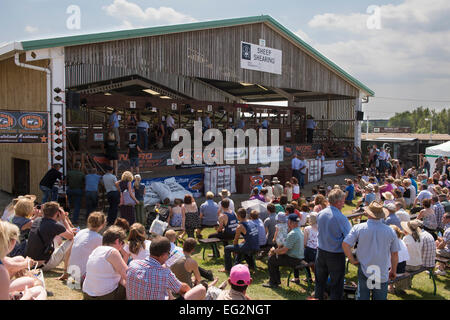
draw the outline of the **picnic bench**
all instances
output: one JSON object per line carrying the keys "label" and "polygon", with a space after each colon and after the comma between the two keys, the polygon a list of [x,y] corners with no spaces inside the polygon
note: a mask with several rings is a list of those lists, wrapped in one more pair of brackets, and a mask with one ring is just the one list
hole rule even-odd
{"label": "picnic bench", "polygon": [[365,215],[364,211],[353,211],[353,213],[347,216],[346,216],[351,222],[352,226],[354,225],[354,221],[353,219],[359,218]]}
{"label": "picnic bench", "polygon": [[308,264],[305,260],[301,260],[301,263],[290,269],[287,279],[287,285],[289,288],[290,280],[290,279],[295,270],[302,271],[304,271],[305,272],[308,285],[308,290],[311,290],[313,281],[312,283],[311,273],[309,269],[309,268],[315,264],[313,262],[309,263]]}
{"label": "picnic bench", "polygon": [[217,243],[224,241],[218,238],[207,238],[205,239],[199,239],[199,242],[205,245],[204,247],[203,245],[203,249],[202,256],[204,261],[205,259],[205,253],[208,243],[211,247],[213,252],[213,257],[217,257],[216,258],[220,257],[219,251],[217,247]]}
{"label": "picnic bench", "polygon": [[388,284],[393,284],[399,281],[406,279],[411,278],[415,275],[419,274],[423,272],[428,271],[430,279],[431,278],[432,279],[434,287],[433,295],[436,295],[436,290],[437,290],[434,272],[433,273],[433,268],[421,267],[419,270],[411,272],[405,272],[405,273],[398,276],[394,279],[393,280],[389,280]]}

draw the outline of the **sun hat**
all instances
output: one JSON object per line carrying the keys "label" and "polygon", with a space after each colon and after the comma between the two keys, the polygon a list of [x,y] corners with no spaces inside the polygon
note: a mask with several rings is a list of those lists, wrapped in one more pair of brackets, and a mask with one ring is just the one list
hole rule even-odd
{"label": "sun hat", "polygon": [[375,219],[381,219],[386,217],[389,213],[389,212],[385,207],[384,209],[383,204],[380,203],[375,201],[372,201],[368,207],[365,207],[365,211],[367,214]]}
{"label": "sun hat", "polygon": [[242,264],[237,264],[239,265],[236,265],[231,268],[229,280],[230,280],[231,284],[239,286],[243,286],[250,285],[252,280],[250,274],[249,270],[247,266]]}
{"label": "sun hat", "polygon": [[371,184],[369,184],[365,186],[365,189],[367,189],[371,191],[375,190],[374,189],[374,186]]}
{"label": "sun hat", "polygon": [[384,207],[385,208],[389,210],[391,212],[393,212],[397,211],[395,203],[387,203],[389,204],[385,204]]}
{"label": "sun hat", "polygon": [[287,221],[287,217],[284,212],[279,212],[276,217],[276,222],[279,223],[286,223]]}
{"label": "sun hat", "polygon": [[382,196],[387,200],[394,200],[394,195],[390,192],[388,191],[383,193],[382,192]]}
{"label": "sun hat", "polygon": [[291,221],[294,222],[299,222],[301,221],[299,217],[294,213],[290,213],[292,214],[289,214],[287,218]]}
{"label": "sun hat", "polygon": [[[415,219],[414,220],[408,221],[403,221],[401,222],[401,226],[404,231],[409,234],[412,234],[414,230],[415,231],[421,232],[420,228],[424,225],[423,224],[421,220]],[[420,230],[417,230],[418,229]]]}
{"label": "sun hat", "polygon": [[228,197],[232,194],[226,189],[222,189],[221,191],[221,195],[225,197]]}
{"label": "sun hat", "polygon": [[280,182],[277,177],[275,177],[272,179],[272,183],[280,183]]}

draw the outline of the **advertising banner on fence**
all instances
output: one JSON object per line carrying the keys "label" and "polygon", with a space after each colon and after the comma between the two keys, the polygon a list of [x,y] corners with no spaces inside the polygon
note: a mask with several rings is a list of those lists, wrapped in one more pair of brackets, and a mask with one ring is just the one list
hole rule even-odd
{"label": "advertising banner on fence", "polygon": [[282,75],[282,51],[275,49],[261,46],[245,42],[241,42],[241,68],[271,73]]}
{"label": "advertising banner on fence", "polygon": [[319,181],[321,177],[321,161],[319,160],[309,160],[309,159],[305,161],[307,161],[308,175],[308,183]]}
{"label": "advertising banner on fence", "polygon": [[[192,193],[195,198],[203,196],[204,178],[204,174],[196,174],[194,175],[188,175],[178,176],[174,176],[176,183],[180,184],[183,188]],[[159,182],[163,183],[167,179],[172,178],[172,177],[160,177],[162,178],[144,179],[141,181],[147,186],[145,187],[150,187],[151,183],[155,182]]]}
{"label": "advertising banner on fence", "polygon": [[0,111],[0,143],[48,143],[48,114],[45,112],[26,112],[4,111]]}
{"label": "advertising banner on fence", "polygon": [[336,172],[336,161],[334,160],[330,160],[332,161],[324,161],[323,166],[324,164],[324,175],[335,174]]}
{"label": "advertising banner on fence", "polygon": [[284,146],[272,146],[268,147],[249,147],[249,164],[255,164],[260,163],[265,164],[273,162],[282,162],[284,154]]}
{"label": "advertising banner on fence", "polygon": [[[145,152],[139,154],[139,167],[141,171],[148,170],[157,167],[166,166],[170,166],[170,152]],[[128,170],[130,166],[129,158],[128,157],[128,153],[119,153],[119,157],[118,162],[119,170]],[[108,164],[109,162],[107,158],[106,158],[104,154],[94,154],[94,160],[101,164]]]}

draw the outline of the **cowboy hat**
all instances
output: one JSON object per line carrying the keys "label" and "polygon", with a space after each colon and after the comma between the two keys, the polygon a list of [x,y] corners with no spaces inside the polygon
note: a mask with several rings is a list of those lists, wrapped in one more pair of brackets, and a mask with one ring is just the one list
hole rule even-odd
{"label": "cowboy hat", "polygon": [[222,189],[221,191],[221,195],[225,197],[228,197],[232,194],[226,189]]}
{"label": "cowboy hat", "polygon": [[365,211],[367,215],[375,219],[381,219],[386,217],[389,213],[389,212],[386,208],[385,209],[381,203],[374,201],[372,201],[369,206],[365,208]]}
{"label": "cowboy hat", "polygon": [[382,196],[387,200],[394,200],[394,195],[390,192],[388,191],[383,193],[382,192]]}
{"label": "cowboy hat", "polygon": [[413,219],[415,220],[407,221],[403,221],[401,222],[401,226],[404,231],[409,234],[412,234],[414,230],[420,233],[421,231],[420,229],[423,225],[422,221],[417,219]]}
{"label": "cowboy hat", "polygon": [[272,183],[280,183],[280,182],[277,177],[275,177],[272,179]]}

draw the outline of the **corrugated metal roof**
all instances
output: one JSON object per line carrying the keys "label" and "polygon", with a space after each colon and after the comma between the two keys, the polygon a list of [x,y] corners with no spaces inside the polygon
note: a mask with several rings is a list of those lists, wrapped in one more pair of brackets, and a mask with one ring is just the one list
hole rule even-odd
{"label": "corrugated metal roof", "polygon": [[[430,138],[430,134],[404,133],[394,133],[396,134],[388,133],[362,133],[362,139],[365,140],[369,140],[398,139],[396,140],[405,139],[413,139],[424,140],[428,141]],[[450,135],[446,134],[433,134],[432,136],[432,140],[441,141],[449,141],[450,139]]]}
{"label": "corrugated metal roof", "polygon": [[312,55],[358,88],[366,92],[369,96],[373,96],[374,92],[358,80],[352,76],[311,46],[305,42],[274,19],[268,15],[229,19],[175,25],[155,27],[109,32],[81,35],[36,40],[22,41],[23,49],[27,51],[45,48],[56,47],[63,47],[110,41],[151,36],[200,30],[215,28],[221,28],[246,24],[261,23],[267,23],[271,25],[280,32],[286,35],[290,40],[299,45]]}

